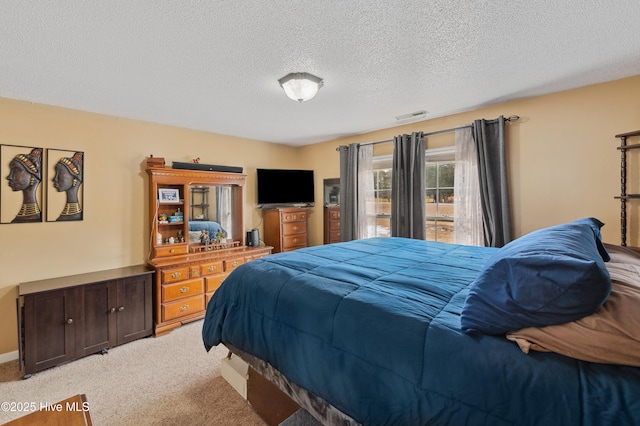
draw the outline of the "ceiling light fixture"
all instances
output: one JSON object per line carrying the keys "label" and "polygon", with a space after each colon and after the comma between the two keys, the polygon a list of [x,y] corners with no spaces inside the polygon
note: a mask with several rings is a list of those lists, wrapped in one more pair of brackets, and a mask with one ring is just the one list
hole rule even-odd
{"label": "ceiling light fixture", "polygon": [[305,72],[301,73],[291,73],[279,79],[278,81],[288,97],[293,100],[301,103],[312,99],[323,85],[323,80],[320,78],[308,73]]}

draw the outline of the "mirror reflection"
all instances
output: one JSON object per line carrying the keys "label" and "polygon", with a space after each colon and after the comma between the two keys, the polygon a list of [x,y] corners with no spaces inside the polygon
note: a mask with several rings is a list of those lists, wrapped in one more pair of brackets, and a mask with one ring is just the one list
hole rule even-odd
{"label": "mirror reflection", "polygon": [[233,229],[233,213],[232,209],[233,203],[232,186],[228,185],[207,186],[205,185],[189,185],[189,209],[189,243],[195,243],[200,241],[201,231],[207,231],[211,239],[227,238],[234,241],[238,236],[232,235]]}

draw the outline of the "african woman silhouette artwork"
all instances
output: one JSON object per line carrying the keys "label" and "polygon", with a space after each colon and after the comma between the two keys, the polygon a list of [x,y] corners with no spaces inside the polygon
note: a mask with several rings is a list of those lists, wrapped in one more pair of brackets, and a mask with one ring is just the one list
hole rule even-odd
{"label": "african woman silhouette artwork", "polygon": [[23,195],[23,200],[21,208],[11,223],[19,223],[42,222],[42,214],[37,197],[37,189],[42,179],[42,148],[33,148],[29,154],[18,154],[9,162],[10,174],[6,177],[9,186],[15,192],[22,191]]}
{"label": "african woman silhouette artwork", "polygon": [[55,164],[55,175],[53,179],[53,186],[60,192],[66,192],[66,202],[62,211],[56,221],[69,221],[82,220],[83,216],[82,207],[79,201],[78,195],[79,189],[83,181],[83,152],[75,152],[71,158],[63,157]]}

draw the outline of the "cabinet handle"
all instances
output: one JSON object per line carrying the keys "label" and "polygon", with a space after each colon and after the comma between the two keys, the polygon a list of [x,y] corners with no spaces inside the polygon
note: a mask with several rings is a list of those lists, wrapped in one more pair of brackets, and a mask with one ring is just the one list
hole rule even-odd
{"label": "cabinet handle", "polygon": [[170,249],[169,251],[170,253],[174,253],[175,251],[175,249]]}
{"label": "cabinet handle", "polygon": [[189,289],[189,287],[187,286],[185,286],[179,289],[180,293],[186,293]]}
{"label": "cabinet handle", "polygon": [[215,266],[209,266],[208,271],[211,272],[215,271],[218,268]]}
{"label": "cabinet handle", "polygon": [[73,319],[71,318],[70,317],[67,321],[67,324],[71,324],[73,323]]}
{"label": "cabinet handle", "polygon": [[116,312],[116,308],[114,307],[113,306],[110,310],[110,313],[114,313]]}
{"label": "cabinet handle", "polygon": [[125,311],[123,310],[125,309],[124,306],[120,306],[118,309],[119,312]]}
{"label": "cabinet handle", "polygon": [[187,310],[188,308],[189,310],[189,306],[190,305],[186,304],[180,307],[180,311],[183,312]]}
{"label": "cabinet handle", "polygon": [[296,239],[295,237],[293,240],[294,243],[297,243],[298,241],[297,237]]}
{"label": "cabinet handle", "polygon": [[236,261],[232,262],[231,265],[232,267],[236,267],[238,264],[238,262]]}
{"label": "cabinet handle", "polygon": [[171,278],[175,278],[173,279],[181,277],[181,272],[174,272],[171,276]]}
{"label": "cabinet handle", "polygon": [[298,226],[295,225],[291,228],[295,231],[299,230],[298,229]]}

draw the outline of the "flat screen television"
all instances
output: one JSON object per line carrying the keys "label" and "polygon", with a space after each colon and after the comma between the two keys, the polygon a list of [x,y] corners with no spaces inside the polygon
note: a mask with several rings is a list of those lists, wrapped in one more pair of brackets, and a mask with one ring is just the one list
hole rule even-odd
{"label": "flat screen television", "polygon": [[314,170],[269,169],[257,169],[257,202],[258,206],[272,205],[314,205]]}

